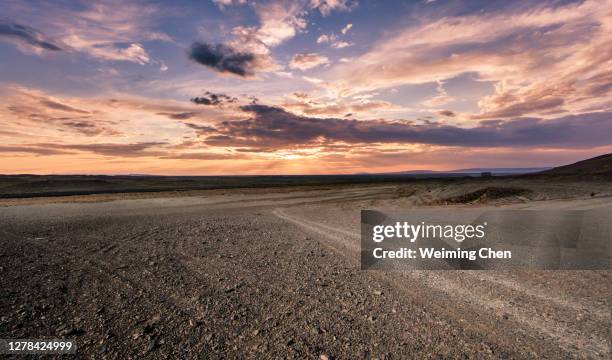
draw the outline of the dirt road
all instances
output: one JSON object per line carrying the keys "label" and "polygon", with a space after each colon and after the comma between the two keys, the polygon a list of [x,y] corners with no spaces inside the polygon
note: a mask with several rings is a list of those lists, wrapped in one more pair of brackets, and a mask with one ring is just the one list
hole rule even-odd
{"label": "dirt road", "polygon": [[[135,358],[340,358],[609,358],[609,271],[517,272],[464,271],[391,273],[359,270],[358,216],[360,208],[420,206],[449,189],[410,189],[387,185],[260,193],[233,192],[189,197],[124,200],[106,202],[26,205],[0,208],[0,313],[0,338],[72,338],[77,341],[79,357],[116,359]],[[501,200],[493,205],[586,208],[611,205],[610,196],[580,197],[570,200],[545,199],[535,202]]]}

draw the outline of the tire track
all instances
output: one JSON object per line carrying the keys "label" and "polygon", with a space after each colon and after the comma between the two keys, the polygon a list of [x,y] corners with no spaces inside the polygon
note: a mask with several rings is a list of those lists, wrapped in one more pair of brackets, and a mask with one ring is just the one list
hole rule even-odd
{"label": "tire track", "polygon": [[[591,357],[599,357],[604,358],[609,354],[610,348],[608,339],[592,334],[584,335],[577,329],[570,328],[560,321],[540,318],[537,313],[530,313],[499,297],[492,297],[488,291],[480,286],[474,286],[473,282],[469,288],[458,285],[457,280],[465,280],[466,276],[476,280],[483,280],[497,286],[499,290],[508,294],[510,299],[525,296],[533,298],[537,302],[544,302],[549,305],[556,306],[561,314],[568,311],[584,311],[591,314],[603,323],[609,321],[611,315],[604,310],[527,288],[518,283],[477,272],[463,271],[458,274],[446,272],[418,271],[402,272],[402,274],[417,280],[434,289],[444,293],[463,303],[467,302],[480,308],[490,309],[498,318],[509,317],[514,321],[533,331],[544,335],[551,339],[566,351],[580,357],[587,351]],[[344,248],[352,252],[352,256],[358,259],[360,234],[355,233],[288,214],[285,209],[276,209],[272,212],[280,218],[336,242]],[[339,249],[340,254],[347,255]]]}

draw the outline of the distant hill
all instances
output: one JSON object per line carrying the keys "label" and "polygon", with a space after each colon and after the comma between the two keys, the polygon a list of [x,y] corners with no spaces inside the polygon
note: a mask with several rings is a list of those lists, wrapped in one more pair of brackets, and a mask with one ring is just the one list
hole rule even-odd
{"label": "distant hill", "polygon": [[534,167],[530,168],[475,168],[461,169],[450,171],[453,173],[473,173],[490,172],[494,174],[523,174],[528,173],[539,172],[544,171],[550,169],[549,167]]}
{"label": "distant hill", "polygon": [[483,172],[489,172],[495,175],[516,175],[540,172],[550,169],[549,167],[538,167],[536,168],[472,168],[443,171],[425,170],[413,170],[389,173],[384,174],[411,175],[461,175],[479,175]]}
{"label": "distant hill", "polygon": [[599,156],[590,159],[584,160],[571,164],[557,167],[541,172],[541,174],[558,175],[605,175],[612,176],[612,154],[607,154]]}

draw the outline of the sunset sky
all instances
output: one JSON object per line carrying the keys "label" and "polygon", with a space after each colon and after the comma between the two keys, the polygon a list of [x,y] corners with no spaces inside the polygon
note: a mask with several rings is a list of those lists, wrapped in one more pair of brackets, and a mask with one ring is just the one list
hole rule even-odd
{"label": "sunset sky", "polygon": [[612,151],[612,1],[362,1],[328,0],[277,1],[222,0],[164,1],[107,0],[26,1],[2,0],[0,26],[0,173],[77,174],[304,174],[378,172],[423,169],[441,170],[476,167],[525,167],[556,166]]}

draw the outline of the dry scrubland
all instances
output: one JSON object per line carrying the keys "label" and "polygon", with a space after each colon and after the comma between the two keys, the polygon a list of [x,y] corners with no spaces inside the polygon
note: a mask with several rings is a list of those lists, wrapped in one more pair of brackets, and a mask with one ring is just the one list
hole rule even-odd
{"label": "dry scrubland", "polygon": [[80,358],[150,358],[428,358],[609,358],[610,271],[516,271],[512,272],[472,271],[421,271],[388,273],[359,270],[359,209],[405,209],[413,207],[484,207],[585,209],[612,206],[612,185],[607,174],[582,171],[577,175],[553,173],[537,176],[481,179],[465,178],[353,184],[322,184],[245,189],[225,189],[2,200],[0,238],[0,338],[69,337],[77,340]]}

